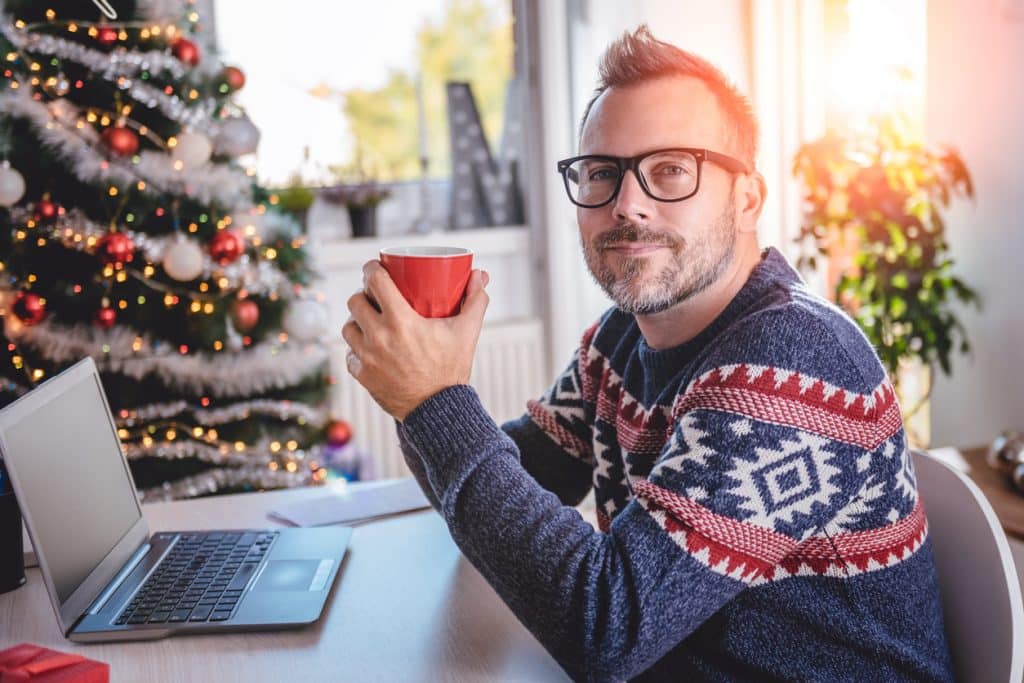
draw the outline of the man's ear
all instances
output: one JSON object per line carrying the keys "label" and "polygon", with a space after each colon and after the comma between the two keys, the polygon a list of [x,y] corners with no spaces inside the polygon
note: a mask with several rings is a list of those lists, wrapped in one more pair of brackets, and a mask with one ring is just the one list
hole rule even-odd
{"label": "man's ear", "polygon": [[736,197],[737,225],[741,231],[756,232],[758,220],[763,208],[767,193],[766,183],[762,175],[757,170],[751,173],[737,177]]}

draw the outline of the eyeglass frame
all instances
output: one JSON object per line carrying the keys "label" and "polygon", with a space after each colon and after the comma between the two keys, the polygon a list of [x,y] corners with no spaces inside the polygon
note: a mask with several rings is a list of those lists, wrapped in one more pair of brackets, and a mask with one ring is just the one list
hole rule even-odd
{"label": "eyeglass frame", "polygon": [[[614,201],[619,193],[627,171],[632,170],[641,188],[647,196],[656,201],[667,202],[679,202],[691,198],[699,192],[703,163],[707,161],[715,164],[728,172],[748,174],[753,171],[745,163],[731,156],[701,148],[674,147],[654,150],[631,157],[622,157],[598,154],[581,155],[557,161],[557,170],[562,177],[567,194],[573,204],[582,208],[600,208]],[[639,168],[639,164],[648,157],[668,152],[685,152],[693,155],[697,163],[696,183],[693,191],[687,195],[673,199],[665,199],[655,196],[647,186],[647,182]],[[604,202],[592,205],[581,203],[574,199],[569,184],[568,172],[572,164],[583,159],[599,159],[615,163],[619,170],[619,177],[614,190]]]}

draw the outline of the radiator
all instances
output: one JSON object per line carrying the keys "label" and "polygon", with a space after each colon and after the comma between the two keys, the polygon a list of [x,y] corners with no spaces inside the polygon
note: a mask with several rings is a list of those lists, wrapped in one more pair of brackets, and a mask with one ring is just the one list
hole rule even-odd
{"label": "radiator", "polygon": [[[553,379],[545,376],[545,356],[541,322],[537,318],[486,325],[483,330],[478,344],[471,383],[480,395],[483,405],[498,423],[523,415],[528,400],[538,397]],[[336,384],[332,387],[331,408],[335,416],[346,421],[352,426],[354,443],[375,459],[376,475],[381,478],[408,476],[409,472],[404,463],[395,432],[394,421],[378,407],[366,391],[345,370],[345,345],[341,343],[332,347],[331,362]]]}

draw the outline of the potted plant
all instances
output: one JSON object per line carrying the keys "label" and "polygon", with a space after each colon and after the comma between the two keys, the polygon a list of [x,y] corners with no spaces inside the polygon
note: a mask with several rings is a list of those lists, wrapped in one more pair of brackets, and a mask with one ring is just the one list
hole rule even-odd
{"label": "potted plant", "polygon": [[336,204],[344,205],[347,209],[351,223],[353,237],[368,237],[376,235],[376,209],[379,203],[390,196],[390,191],[387,187],[380,185],[373,181],[366,181],[357,183],[341,184],[322,189],[320,194],[326,201]]}
{"label": "potted plant", "polygon": [[[803,183],[804,211],[798,242],[812,249],[798,260],[800,267],[817,268],[819,256],[828,258],[829,280],[836,301],[847,310],[874,345],[901,398],[910,441],[917,446],[928,445],[927,415],[915,420],[927,404],[936,363],[946,375],[951,374],[951,354],[970,350],[967,334],[954,309],[955,302],[980,305],[978,294],[954,274],[941,212],[955,196],[973,197],[973,184],[960,154],[951,149],[931,150],[912,135],[905,119],[896,114],[877,118],[866,128],[846,134],[831,134],[801,147],[796,154],[793,173]],[[917,397],[909,396],[908,383],[919,383]]]}

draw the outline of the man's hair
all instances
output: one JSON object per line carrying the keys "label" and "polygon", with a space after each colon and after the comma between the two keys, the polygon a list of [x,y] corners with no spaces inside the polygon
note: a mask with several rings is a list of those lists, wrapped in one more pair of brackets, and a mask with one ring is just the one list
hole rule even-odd
{"label": "man's hair", "polygon": [[580,126],[580,137],[594,103],[605,90],[612,87],[626,87],[650,80],[668,76],[685,76],[697,78],[710,89],[726,119],[727,131],[736,141],[741,160],[754,167],[758,142],[758,123],[750,102],[719,69],[703,58],[653,37],[646,25],[640,25],[635,31],[624,33],[622,37],[608,46],[599,63],[599,82],[593,96],[586,106]]}

